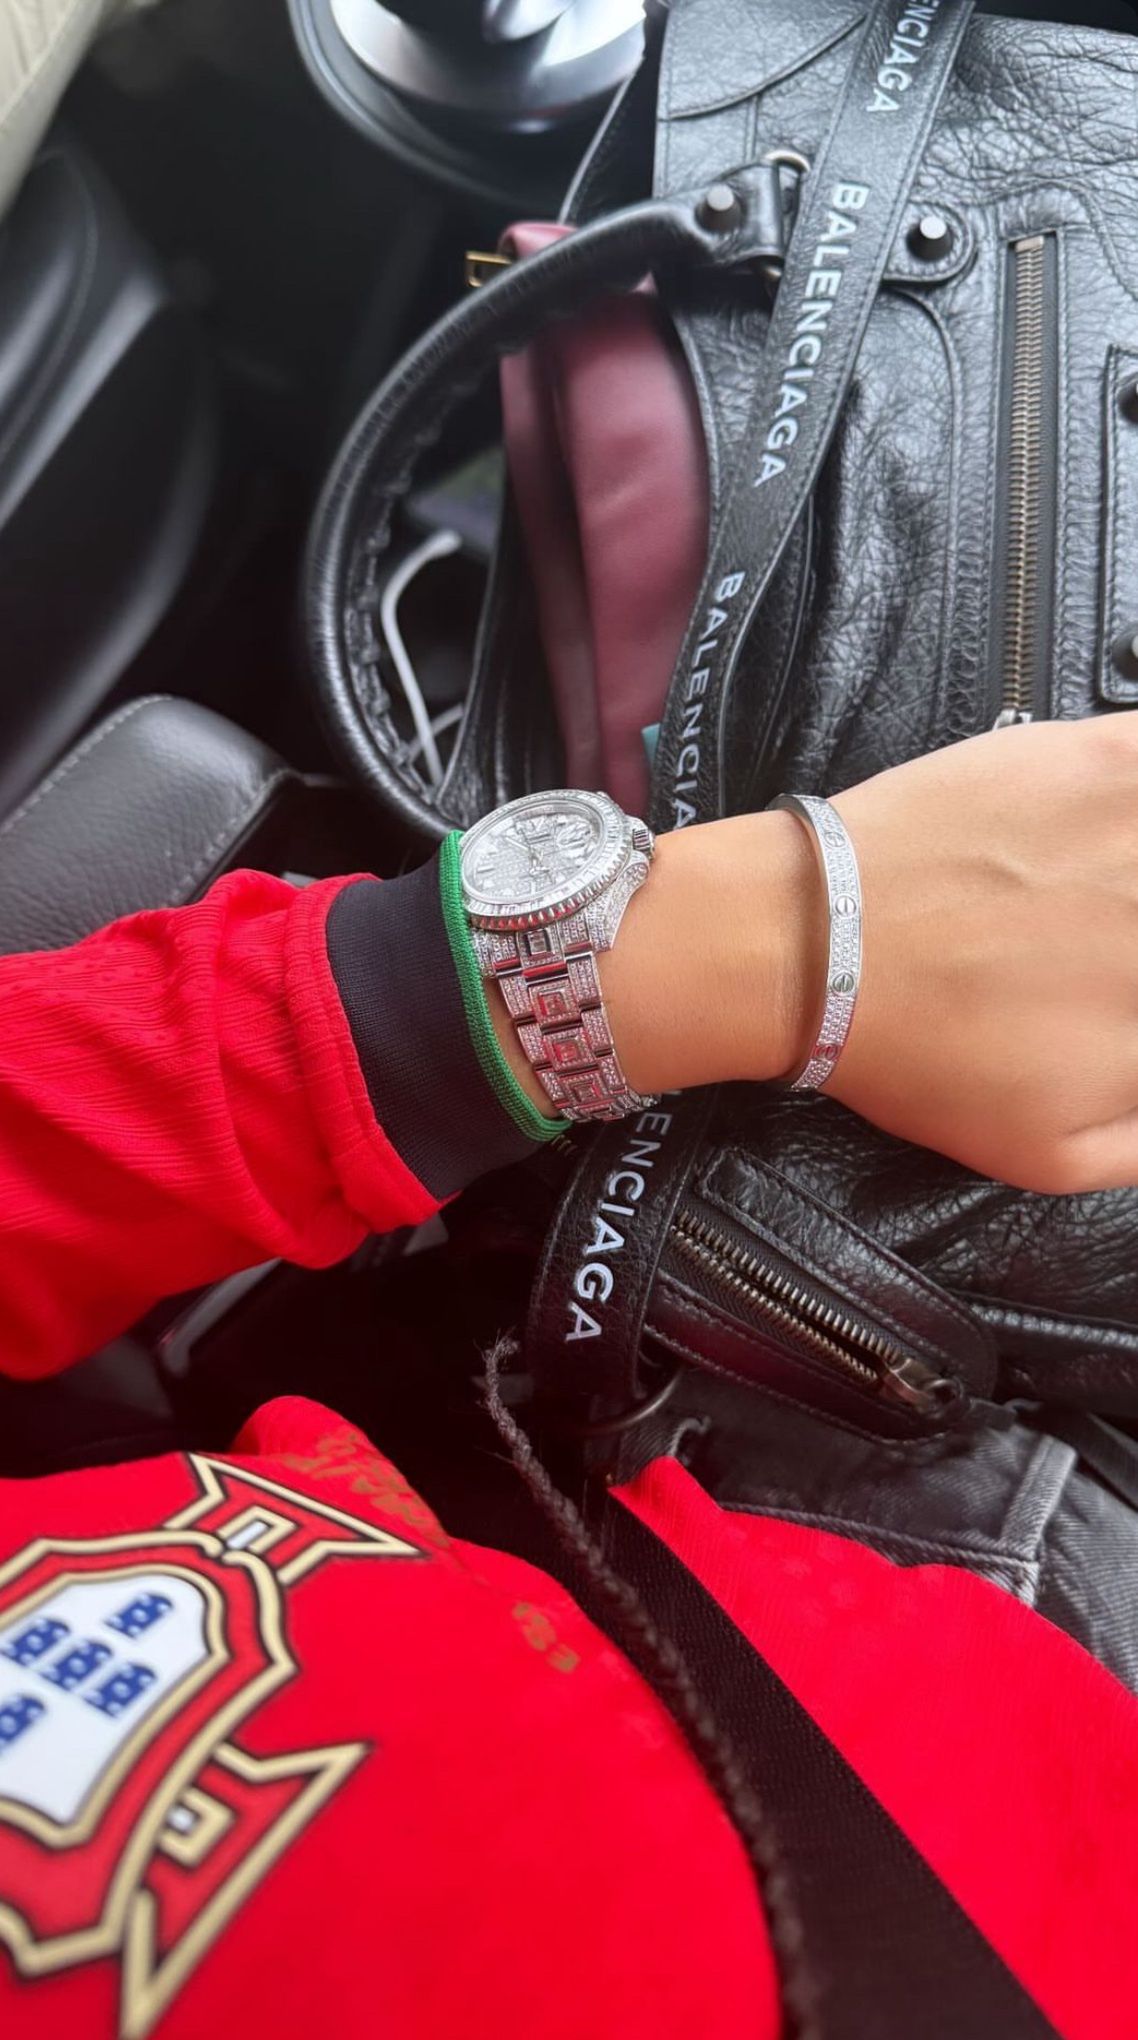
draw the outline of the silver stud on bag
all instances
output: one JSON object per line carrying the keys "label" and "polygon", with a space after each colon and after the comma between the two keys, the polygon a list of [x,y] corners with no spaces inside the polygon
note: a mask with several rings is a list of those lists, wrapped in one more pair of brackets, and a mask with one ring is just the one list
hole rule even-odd
{"label": "silver stud on bag", "polygon": [[849,1037],[860,986],[862,962],[862,898],[859,867],[853,843],[837,811],[825,800],[815,796],[786,794],[773,801],[772,808],[791,812],[807,827],[818,849],[826,882],[829,914],[829,939],[824,1010],[813,1047],[802,1070],[790,1081],[795,1092],[819,1091],[831,1077]]}
{"label": "silver stud on bag", "polygon": [[920,259],[936,262],[947,256],[953,246],[954,234],[949,221],[940,213],[930,211],[921,215],[909,232],[908,241],[911,252]]}
{"label": "silver stud on bag", "polygon": [[716,231],[726,232],[738,225],[742,217],[742,206],[739,196],[727,182],[716,182],[711,185],[705,193],[698,206],[698,218],[703,225]]}

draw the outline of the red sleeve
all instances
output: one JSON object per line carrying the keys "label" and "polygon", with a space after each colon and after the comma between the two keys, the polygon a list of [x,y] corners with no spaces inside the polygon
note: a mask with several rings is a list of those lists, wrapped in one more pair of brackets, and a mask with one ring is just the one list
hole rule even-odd
{"label": "red sleeve", "polygon": [[366,1233],[424,1219],[439,1203],[414,1176],[378,1126],[328,961],[324,921],[346,880],[325,881],[301,891],[268,876],[243,871],[226,878],[196,907],[136,914],[66,951],[0,958],[0,1370],[27,1378],[57,1370],[130,1324],[153,1301],[273,1257],[321,1267],[352,1251]]}

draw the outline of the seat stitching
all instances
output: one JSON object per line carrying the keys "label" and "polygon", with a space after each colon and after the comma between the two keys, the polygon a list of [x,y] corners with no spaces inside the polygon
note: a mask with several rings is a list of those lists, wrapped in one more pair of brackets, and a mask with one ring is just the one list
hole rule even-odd
{"label": "seat stitching", "polygon": [[86,739],[66,755],[52,773],[20,807],[0,825],[0,838],[11,835],[52,792],[115,730],[142,709],[175,698],[156,694],[139,698],[127,704],[103,723]]}
{"label": "seat stitching", "polygon": [[192,893],[199,880],[231,836],[236,825],[243,821],[249,822],[266,807],[271,796],[282,782],[291,776],[291,769],[283,764],[263,786],[259,797],[253,808],[233,810],[226,822],[190,871],[181,881],[178,890],[178,904],[184,903]]}

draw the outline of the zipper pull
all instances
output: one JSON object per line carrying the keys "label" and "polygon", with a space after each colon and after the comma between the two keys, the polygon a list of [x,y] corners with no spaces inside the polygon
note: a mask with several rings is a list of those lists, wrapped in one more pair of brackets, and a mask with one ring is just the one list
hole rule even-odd
{"label": "zipper pull", "polygon": [[1000,712],[992,726],[994,730],[1008,728],[1033,723],[1034,717],[1030,711],[1011,708],[1005,708]]}
{"label": "zipper pull", "polygon": [[927,1416],[944,1407],[959,1394],[958,1384],[937,1374],[925,1363],[914,1358],[898,1356],[884,1360],[879,1380],[882,1398],[899,1404],[911,1411]]}

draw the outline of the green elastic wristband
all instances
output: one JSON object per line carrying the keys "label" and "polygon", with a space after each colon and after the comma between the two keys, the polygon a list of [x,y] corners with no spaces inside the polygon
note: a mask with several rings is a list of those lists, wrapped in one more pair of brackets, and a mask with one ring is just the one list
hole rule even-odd
{"label": "green elastic wristband", "polygon": [[440,894],[443,918],[459,982],[469,1032],[482,1072],[502,1105],[521,1132],[534,1142],[547,1142],[568,1130],[570,1122],[564,1118],[550,1119],[532,1103],[503,1055],[487,1004],[484,985],[471,941],[469,924],[462,898],[459,856],[460,832],[453,832],[444,839],[439,856]]}

